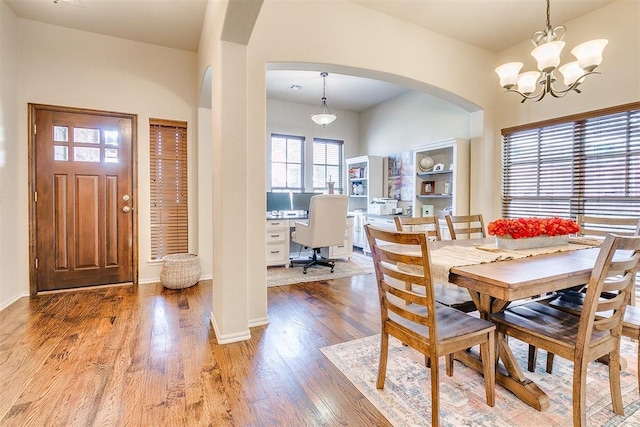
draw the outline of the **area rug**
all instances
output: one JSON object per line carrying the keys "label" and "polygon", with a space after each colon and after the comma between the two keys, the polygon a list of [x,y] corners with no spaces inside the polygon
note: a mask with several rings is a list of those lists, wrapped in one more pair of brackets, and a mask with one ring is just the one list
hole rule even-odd
{"label": "area rug", "polygon": [[311,267],[307,270],[307,274],[303,274],[303,270],[302,266],[296,266],[292,268],[278,267],[267,267],[267,286],[277,286],[298,283],[347,277],[359,275],[370,274],[374,272],[373,262],[371,258],[365,255],[357,253],[353,253],[351,260],[337,258],[333,274],[330,268],[322,266],[315,266]]}
{"label": "area rug", "polygon": [[[542,412],[528,406],[506,389],[496,384],[496,405],[492,408],[486,404],[483,376],[455,361],[453,377],[447,377],[441,360],[440,403],[440,421],[443,426],[529,427],[536,426],[572,426],[572,364],[558,356],[554,360],[553,373],[549,374],[544,371],[546,352],[540,351],[536,373],[526,372],[527,345],[511,337],[509,342],[527,376],[539,385],[550,397],[550,407]],[[431,397],[429,371],[424,365],[424,356],[391,337],[385,389],[381,390],[376,389],[380,336],[376,335],[320,349],[326,356],[394,426],[431,426]],[[615,415],[612,410],[608,381],[607,366],[597,362],[590,364],[587,376],[587,426],[640,426],[640,399],[637,386],[637,373],[636,344],[623,337],[622,353],[628,363],[626,369],[621,375],[622,390],[625,417]]]}

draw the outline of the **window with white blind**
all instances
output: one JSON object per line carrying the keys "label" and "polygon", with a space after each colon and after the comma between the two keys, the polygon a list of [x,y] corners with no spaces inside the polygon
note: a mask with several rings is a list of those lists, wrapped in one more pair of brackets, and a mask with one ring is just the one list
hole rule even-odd
{"label": "window with white blind", "polygon": [[503,216],[507,218],[529,216],[557,216],[575,219],[578,214],[617,217],[640,217],[640,103],[626,105],[545,122],[503,130],[502,152],[503,174],[502,203]]}
{"label": "window with white blind", "polygon": [[151,202],[151,253],[152,259],[161,259],[164,255],[188,252],[188,212],[187,177],[187,123],[183,122],[155,119],[150,119],[150,180]]}
{"label": "window with white blind", "polygon": [[313,188],[314,192],[328,192],[328,187],[327,182],[332,181],[336,183],[334,187],[336,193],[341,193],[343,186],[342,178],[343,152],[343,141],[326,139],[314,138],[313,145]]}
{"label": "window with white blind", "polygon": [[300,192],[304,190],[304,147],[305,137],[272,134],[271,139],[271,185],[272,191],[291,191]]}

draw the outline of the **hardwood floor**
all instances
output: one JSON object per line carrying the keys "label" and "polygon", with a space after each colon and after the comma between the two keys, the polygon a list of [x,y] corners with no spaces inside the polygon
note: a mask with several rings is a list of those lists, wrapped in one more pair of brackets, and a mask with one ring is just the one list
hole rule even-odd
{"label": "hardwood floor", "polygon": [[379,308],[374,274],[349,278],[268,288],[269,325],[251,329],[251,340],[233,344],[217,345],[209,321],[212,299],[210,280],[191,288],[180,290],[168,290],[159,285],[124,286],[60,293],[21,299],[0,313],[0,426],[82,426],[97,425],[132,426],[315,426],[323,425],[388,426],[386,420],[319,350],[323,347],[379,333]]}

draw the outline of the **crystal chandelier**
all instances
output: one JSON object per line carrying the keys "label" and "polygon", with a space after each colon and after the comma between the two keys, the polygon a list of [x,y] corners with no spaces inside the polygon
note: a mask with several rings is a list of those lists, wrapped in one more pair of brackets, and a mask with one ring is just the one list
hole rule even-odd
{"label": "crystal chandelier", "polygon": [[326,72],[320,72],[323,79],[323,95],[321,104],[320,109],[317,113],[311,116],[311,118],[315,123],[324,127],[332,123],[337,119],[337,115],[331,112],[329,108],[326,103],[326,78],[329,74]]}
{"label": "crystal chandelier", "polygon": [[[560,63],[560,54],[565,45],[563,38],[566,32],[566,27],[562,25],[552,28],[550,22],[550,0],[546,0],[546,29],[533,33],[531,40],[535,47],[530,54],[537,60],[538,71],[531,71],[520,73],[523,63],[519,62],[514,62],[503,64],[495,69],[500,79],[500,85],[508,92],[515,92],[523,97],[522,103],[531,98],[535,102],[542,100],[547,93],[556,98],[561,98],[571,91],[582,92],[577,88],[589,74],[601,74],[593,70],[602,62],[602,53],[609,40],[604,39],[598,39],[585,42],[573,48],[571,52],[578,60],[558,67]],[[556,88],[556,69],[563,77],[564,87]]]}

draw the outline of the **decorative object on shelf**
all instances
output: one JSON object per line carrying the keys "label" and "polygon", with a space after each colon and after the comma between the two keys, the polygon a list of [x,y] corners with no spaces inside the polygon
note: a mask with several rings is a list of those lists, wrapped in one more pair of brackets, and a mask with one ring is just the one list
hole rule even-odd
{"label": "decorative object on shelf", "polygon": [[431,171],[433,167],[435,162],[434,162],[433,158],[432,158],[428,156],[422,156],[418,163],[418,167],[420,170],[424,172]]}
{"label": "decorative object on shelf", "polygon": [[442,163],[437,163],[439,164],[435,164],[434,168],[433,166],[433,171],[444,171],[444,164]]}
{"label": "decorative object on shelf", "polygon": [[445,182],[444,185],[444,194],[451,194],[452,192],[452,183],[450,182]]}
{"label": "decorative object on shelf", "polygon": [[[521,103],[531,98],[535,102],[542,100],[547,93],[556,98],[561,98],[571,91],[581,93],[578,87],[588,75],[601,73],[593,71],[602,61],[602,52],[608,43],[607,39],[597,39],[585,42],[573,48],[571,52],[578,60],[559,67],[560,61],[560,54],[565,45],[563,39],[567,28],[563,25],[552,28],[550,22],[550,0],[546,0],[546,29],[536,32],[532,35],[531,40],[535,47],[530,54],[537,60],[538,71],[519,73],[524,64],[520,62],[512,62],[503,64],[495,69],[500,79],[500,85],[508,92],[515,92],[523,97]],[[565,88],[557,89],[554,85],[558,77],[553,73],[556,69],[563,75]],[[537,85],[541,88],[536,91]]]}
{"label": "decorative object on shelf", "polygon": [[496,243],[498,247],[511,250],[524,249],[553,246],[568,244],[570,234],[577,233],[580,229],[579,225],[573,220],[556,217],[546,218],[531,217],[529,218],[501,219],[493,221],[488,224],[488,235],[496,235]]}
{"label": "decorative object on shelf", "polygon": [[364,187],[362,183],[358,182],[354,182],[352,186],[354,195],[360,195],[364,194]]}
{"label": "decorative object on shelf", "polygon": [[311,118],[315,123],[324,127],[332,123],[337,119],[337,115],[331,112],[326,102],[326,78],[329,74],[326,72],[321,72],[320,74],[323,79],[323,95],[321,104],[320,109],[317,113],[311,116]]}
{"label": "decorative object on shelf", "polygon": [[422,184],[421,191],[421,195],[433,194],[434,193],[435,185],[435,181],[423,181]]}
{"label": "decorative object on shelf", "polygon": [[422,217],[430,216],[434,216],[434,214],[435,210],[434,205],[422,205]]}

